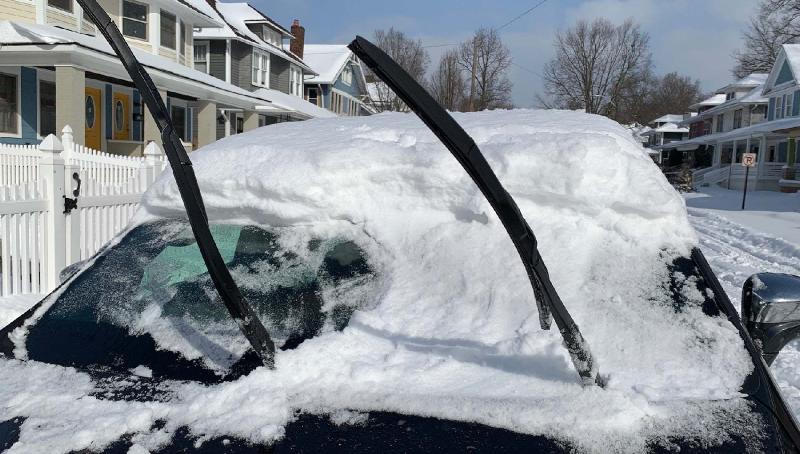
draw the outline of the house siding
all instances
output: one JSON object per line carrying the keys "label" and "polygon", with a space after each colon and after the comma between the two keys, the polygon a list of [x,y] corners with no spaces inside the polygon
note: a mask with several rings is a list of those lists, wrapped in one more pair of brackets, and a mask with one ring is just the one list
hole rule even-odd
{"label": "house siding", "polygon": [[231,60],[232,64],[231,73],[231,81],[238,86],[247,90],[254,91],[257,87],[253,86],[251,82],[252,62],[252,47],[243,43],[233,40],[231,50]]}
{"label": "house siding", "polygon": [[270,80],[270,88],[286,93],[290,93],[289,74],[290,63],[286,60],[273,56],[271,57]]}
{"label": "house siding", "polygon": [[223,40],[215,40],[209,42],[209,63],[210,75],[222,80],[226,80],[226,42]]}
{"label": "house siding", "polygon": [[51,8],[47,8],[46,15],[47,23],[57,26],[76,31],[78,25],[74,15],[70,13],[64,12]]}
{"label": "house siding", "polygon": [[793,103],[792,116],[798,116],[800,113],[800,90],[798,90],[794,92],[793,97],[794,95]]}
{"label": "house siding", "polygon": [[362,95],[358,82],[361,77],[361,72],[357,65],[350,64],[349,66],[353,73],[352,82],[349,86],[343,81],[341,73],[334,84],[334,88],[340,91],[348,94],[358,99]]}
{"label": "house siding", "polygon": [[31,22],[35,22],[36,18],[36,10],[34,5],[22,3],[16,0],[0,0],[0,19]]}
{"label": "house siding", "polygon": [[[133,99],[132,114],[143,114],[142,110],[142,106],[143,108],[141,96],[138,91],[139,90],[134,90],[133,95]],[[142,140],[142,121],[133,121],[131,126],[132,134],[132,140]]]}
{"label": "house siding", "polygon": [[113,118],[114,114],[113,107],[113,86],[110,84],[106,84],[104,87],[104,110],[103,115],[105,118],[105,139],[109,140],[113,138]]}

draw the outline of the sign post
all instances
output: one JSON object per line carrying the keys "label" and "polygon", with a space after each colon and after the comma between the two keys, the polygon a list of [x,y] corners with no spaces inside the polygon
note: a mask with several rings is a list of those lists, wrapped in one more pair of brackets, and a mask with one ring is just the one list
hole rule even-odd
{"label": "sign post", "polygon": [[742,156],[742,161],[741,165],[745,168],[745,179],[743,193],[742,205],[741,209],[744,210],[745,208],[747,189],[749,178],[749,169],[756,166],[757,154],[755,153],[744,153]]}

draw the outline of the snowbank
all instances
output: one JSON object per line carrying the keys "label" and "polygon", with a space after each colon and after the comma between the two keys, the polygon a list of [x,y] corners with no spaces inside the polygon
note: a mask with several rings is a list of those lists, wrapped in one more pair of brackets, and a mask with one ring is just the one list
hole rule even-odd
{"label": "snowbank", "polygon": [[[322,412],[387,410],[479,422],[531,434],[549,434],[596,452],[644,450],[649,437],[688,436],[712,444],[737,427],[746,427],[747,407],[737,391],[752,367],[735,329],[726,320],[702,315],[701,296],[692,280],[675,283],[690,302],[680,313],[674,312],[668,290],[671,276],[665,265],[697,243],[681,197],[671,188],[641,147],[622,126],[601,117],[562,111],[506,111],[455,116],[472,135],[534,229],[554,283],[595,354],[600,372],[610,377],[607,389],[581,387],[557,331],[541,331],[530,285],[513,246],[487,202],[447,150],[415,116],[398,114],[280,124],[217,142],[191,155],[211,220],[261,224],[354,238],[370,255],[384,281],[380,298],[369,310],[356,312],[347,329],[308,340],[295,350],[278,352],[276,371],[258,370],[236,382],[209,388],[178,384],[174,403],[150,405],[145,419],[167,418],[167,430],[187,423],[200,434],[230,433],[264,442],[280,436],[294,409]],[[182,205],[169,171],[148,192],[135,223],[157,216],[183,216]],[[3,389],[20,389],[17,363],[0,371],[0,400],[7,397]],[[30,407],[41,425],[69,412],[70,405]],[[103,415],[103,404],[117,417],[121,403],[98,404],[97,416],[80,415],[83,422]],[[23,426],[23,440],[36,444],[35,429]],[[145,404],[131,404],[130,411],[140,415]],[[94,420],[86,431],[107,427]],[[22,411],[11,405],[0,416]],[[131,430],[146,426],[137,419]]]}

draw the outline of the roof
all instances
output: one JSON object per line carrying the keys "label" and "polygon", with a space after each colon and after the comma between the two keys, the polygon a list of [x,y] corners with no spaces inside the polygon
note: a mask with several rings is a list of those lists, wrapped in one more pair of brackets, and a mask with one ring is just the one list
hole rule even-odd
{"label": "roof", "polygon": [[652,135],[658,133],[673,132],[682,133],[688,133],[689,129],[685,127],[681,127],[678,123],[668,122],[657,128],[649,128],[646,130],[639,133],[640,135],[647,136]]}
{"label": "roof", "polygon": [[272,105],[309,117],[322,118],[336,117],[337,115],[330,111],[314,105],[300,97],[288,94],[272,89],[261,88],[255,92],[271,100]]}
{"label": "roof", "polygon": [[214,16],[213,12],[213,8],[204,0],[177,0],[181,3],[185,5],[191,9],[205,16],[212,21],[217,22]]}
{"label": "roof", "polygon": [[[113,57],[117,69],[124,71],[116,58],[116,54],[102,37],[91,36],[52,26],[6,21],[0,21],[0,42],[4,45],[0,50],[8,52],[19,49],[19,45],[32,45],[43,51],[51,51],[53,46],[75,45],[102,54]],[[149,70],[156,70],[167,79],[176,77],[189,82],[194,86],[202,86],[221,94],[235,98],[239,104],[246,102],[254,107],[272,105],[270,97],[278,97],[275,91],[265,92],[252,92],[235,86],[212,76],[170,60],[133,48],[134,55]],[[304,116],[322,116],[312,110],[303,111]],[[119,77],[128,77],[126,72],[113,75]],[[76,59],[78,54],[72,53]]]}
{"label": "roof", "polygon": [[740,128],[725,132],[709,134],[678,142],[672,142],[655,148],[674,148],[679,146],[711,144],[720,141],[730,141],[736,139],[745,139],[754,135],[774,133],[781,133],[787,130],[800,128],[800,117],[791,117],[778,120],[768,121],[764,121],[748,127]]}
{"label": "roof", "polygon": [[650,123],[678,123],[684,120],[684,116],[680,114],[667,114],[663,116],[651,121]]}
{"label": "roof", "polygon": [[680,122],[683,125],[706,119],[713,116],[733,108],[745,105],[756,104],[768,104],[768,98],[764,97],[762,93],[764,85],[758,85],[741,97],[729,100],[712,108],[700,113],[693,117],[684,121]]}
{"label": "roof", "polygon": [[348,61],[353,54],[346,45],[330,44],[306,44],[304,51],[304,60],[319,76],[305,80],[306,83],[331,84],[335,81],[343,67]]}
{"label": "roof", "polygon": [[723,93],[719,93],[711,96],[701,101],[690,106],[690,109],[698,109],[701,107],[712,106],[716,106],[721,104],[726,101],[726,95]]}
{"label": "roof", "polygon": [[290,32],[247,3],[227,3],[217,2],[215,8],[209,7],[213,16],[224,26],[216,28],[202,28],[194,34],[194,40],[213,39],[237,39],[282,57],[289,59],[309,72],[313,71],[308,64],[294,54],[288,51],[281,46],[277,46],[262,39],[247,26],[248,23],[260,23],[267,22],[282,32],[284,36],[292,36]]}
{"label": "roof", "polygon": [[725,93],[729,91],[737,89],[752,88],[763,85],[767,80],[770,74],[764,73],[753,73],[740,79],[717,90],[717,93]]}

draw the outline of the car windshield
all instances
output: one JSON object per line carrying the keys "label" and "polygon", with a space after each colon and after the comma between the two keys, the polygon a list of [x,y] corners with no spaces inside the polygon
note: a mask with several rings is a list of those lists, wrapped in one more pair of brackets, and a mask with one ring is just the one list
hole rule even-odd
{"label": "car windshield", "polygon": [[[26,345],[30,357],[53,363],[92,369],[128,369],[144,366],[162,377],[208,379],[191,375],[228,374],[237,362],[252,367],[245,358],[249,345],[219,299],[187,222],[180,220],[163,220],[136,227],[117,244],[106,251],[84,272],[75,278],[38,323],[30,329]],[[293,229],[272,229],[248,225],[212,224],[212,234],[243,295],[253,306],[279,347],[288,349],[322,332],[343,329],[355,309],[366,305],[376,287],[376,275],[363,250],[352,241],[342,238],[318,238]]]}

